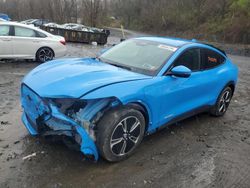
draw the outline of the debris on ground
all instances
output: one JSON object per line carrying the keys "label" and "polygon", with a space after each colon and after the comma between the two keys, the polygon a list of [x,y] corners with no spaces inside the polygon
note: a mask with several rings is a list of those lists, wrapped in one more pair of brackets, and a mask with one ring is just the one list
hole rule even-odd
{"label": "debris on ground", "polygon": [[208,136],[208,132],[207,134],[206,132],[202,135],[207,136]]}
{"label": "debris on ground", "polygon": [[8,144],[2,147],[4,148],[5,149],[6,149],[10,146]]}
{"label": "debris on ground", "polygon": [[33,153],[22,158],[23,160],[30,159],[31,159],[31,158],[36,156],[36,152],[34,153]]}
{"label": "debris on ground", "polygon": [[1,121],[0,124],[3,125],[8,125],[10,123],[7,121]]}
{"label": "debris on ground", "polygon": [[212,148],[212,146],[207,144],[206,145],[207,148]]}
{"label": "debris on ground", "polygon": [[205,139],[201,136],[200,136],[195,140],[198,142],[205,142]]}
{"label": "debris on ground", "polygon": [[20,141],[18,140],[13,143],[16,144],[20,143]]}
{"label": "debris on ground", "polygon": [[18,155],[18,154],[14,152],[9,154],[8,155],[6,160],[9,161],[11,159],[15,159]]}
{"label": "debris on ground", "polygon": [[91,43],[93,46],[97,46],[99,44],[97,42],[93,42]]}

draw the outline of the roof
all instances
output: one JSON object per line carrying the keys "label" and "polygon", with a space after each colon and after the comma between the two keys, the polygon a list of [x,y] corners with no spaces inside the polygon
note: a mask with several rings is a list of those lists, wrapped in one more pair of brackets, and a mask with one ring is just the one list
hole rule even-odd
{"label": "roof", "polygon": [[141,38],[136,38],[138,39],[149,40],[150,41],[162,43],[176,47],[180,47],[186,44],[194,43],[194,41],[182,39],[176,38],[159,37],[158,37],[139,37]]}
{"label": "roof", "polygon": [[216,50],[217,50],[226,56],[227,56],[225,52],[221,49],[220,49],[213,45],[197,41],[198,40],[193,39],[191,40],[178,38],[162,37],[139,37],[141,38],[136,38],[138,39],[149,40],[150,41],[162,43],[172,46],[176,47],[180,47],[185,45],[188,44],[199,44],[205,46],[203,47],[207,47],[214,48]]}
{"label": "roof", "polygon": [[7,21],[9,22],[0,22],[0,25],[6,25],[15,26],[19,26],[35,30],[39,32],[46,33],[46,35],[51,35],[49,36],[53,35],[43,30],[32,25],[29,25],[16,22],[11,22]]}

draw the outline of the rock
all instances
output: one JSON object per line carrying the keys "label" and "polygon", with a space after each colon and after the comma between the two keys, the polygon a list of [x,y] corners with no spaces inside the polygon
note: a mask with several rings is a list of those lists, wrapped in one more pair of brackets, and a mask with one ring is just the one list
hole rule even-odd
{"label": "rock", "polygon": [[7,145],[3,146],[4,150],[5,149],[9,147],[8,143]]}
{"label": "rock", "polygon": [[143,184],[147,184],[147,181],[146,180],[142,181],[145,183]]}
{"label": "rock", "polygon": [[193,179],[197,178],[196,177],[196,176],[192,174],[189,176]]}
{"label": "rock", "polygon": [[15,159],[16,158],[18,154],[14,152],[10,154],[9,153],[6,160],[8,161],[12,159]]}
{"label": "rock", "polygon": [[248,138],[246,137],[242,137],[241,140],[243,142]]}
{"label": "rock", "polygon": [[204,138],[200,136],[196,139],[196,141],[201,142],[205,142]]}
{"label": "rock", "polygon": [[0,124],[2,125],[6,125],[10,123],[7,121],[1,121]]}
{"label": "rock", "polygon": [[208,133],[204,133],[203,135],[206,136],[208,136]]}
{"label": "rock", "polygon": [[17,140],[17,141],[14,142],[14,144],[17,144],[21,142]]}
{"label": "rock", "polygon": [[94,41],[95,42],[90,43],[94,46],[97,46],[98,44],[98,43]]}
{"label": "rock", "polygon": [[207,144],[206,145],[207,148],[212,148],[212,146]]}

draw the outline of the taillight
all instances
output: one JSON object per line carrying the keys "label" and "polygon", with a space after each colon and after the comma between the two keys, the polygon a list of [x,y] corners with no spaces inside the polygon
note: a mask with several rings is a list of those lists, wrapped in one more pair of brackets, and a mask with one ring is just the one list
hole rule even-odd
{"label": "taillight", "polygon": [[64,40],[60,40],[60,43],[64,45],[66,45],[66,41]]}

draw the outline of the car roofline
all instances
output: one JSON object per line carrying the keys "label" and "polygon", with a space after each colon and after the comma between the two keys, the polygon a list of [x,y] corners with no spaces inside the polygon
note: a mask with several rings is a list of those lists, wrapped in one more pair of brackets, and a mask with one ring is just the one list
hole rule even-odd
{"label": "car roofline", "polygon": [[34,26],[29,25],[15,22],[11,22],[7,21],[8,22],[0,22],[0,25],[3,25],[16,26],[24,27],[30,29],[40,32],[41,32],[47,35],[48,36],[56,36],[52,34],[41,29]]}
{"label": "car roofline", "polygon": [[[173,37],[155,36],[145,36],[141,37],[137,37],[134,39],[140,39],[144,40],[155,41],[151,39],[156,38],[161,39],[159,38],[166,39],[175,40],[180,42],[184,42],[183,43],[182,45],[174,46],[178,48],[179,48],[186,45],[193,44],[201,44],[212,48],[219,51],[220,52],[225,56],[227,57],[227,55],[225,51],[217,47],[212,44],[210,44],[206,42],[199,41],[195,39],[188,39]],[[171,46],[173,45],[169,44],[167,44]],[[164,41],[163,42],[164,44]]]}

